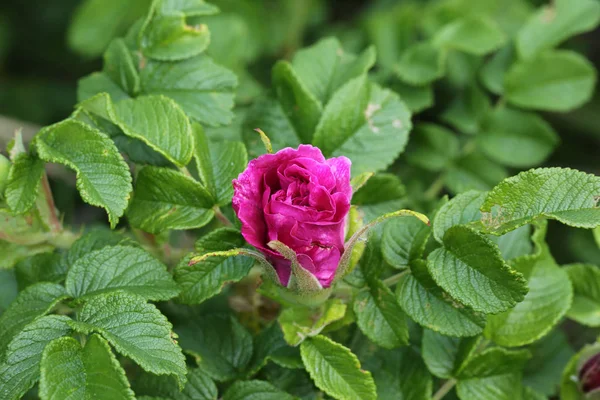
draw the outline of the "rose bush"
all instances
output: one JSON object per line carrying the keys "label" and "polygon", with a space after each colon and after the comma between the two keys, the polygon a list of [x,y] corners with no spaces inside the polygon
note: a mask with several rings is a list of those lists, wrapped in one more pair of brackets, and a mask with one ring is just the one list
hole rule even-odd
{"label": "rose bush", "polygon": [[233,183],[234,188],[233,207],[242,224],[242,234],[247,241],[263,253],[274,266],[282,285],[287,286],[291,273],[291,262],[267,246],[270,241],[279,241],[295,251],[300,265],[313,274],[325,289],[330,286],[344,250],[345,227],[352,194],[350,183],[351,161],[345,157],[325,159],[320,149],[309,145],[300,145],[297,149],[285,148],[274,154],[265,154],[252,161]]}

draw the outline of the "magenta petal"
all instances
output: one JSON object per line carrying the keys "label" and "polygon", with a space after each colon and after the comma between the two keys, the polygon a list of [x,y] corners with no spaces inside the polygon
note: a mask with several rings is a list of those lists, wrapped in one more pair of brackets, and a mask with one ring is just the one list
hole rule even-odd
{"label": "magenta petal", "polygon": [[351,161],[347,157],[339,156],[341,157],[331,158],[326,161],[326,162],[331,168],[332,173],[336,179],[337,185],[337,191],[345,194],[349,200],[352,196],[352,189],[350,184],[351,168]]}

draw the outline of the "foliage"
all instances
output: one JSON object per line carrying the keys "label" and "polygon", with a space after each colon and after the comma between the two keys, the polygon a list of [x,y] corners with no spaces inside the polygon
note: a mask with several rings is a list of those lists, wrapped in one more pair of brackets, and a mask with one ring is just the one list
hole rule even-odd
{"label": "foliage", "polygon": [[[543,399],[560,394],[567,400],[584,399],[577,381],[578,368],[600,326],[600,176],[563,166],[581,164],[550,158],[558,148],[571,142],[555,121],[577,114],[593,96],[597,72],[577,41],[600,23],[600,4],[595,0],[557,0],[537,8],[526,0],[376,1],[353,21],[325,25],[326,1],[137,0],[131,2],[84,0],[77,9],[68,30],[68,45],[81,56],[102,57],[102,68],[78,79],[77,100],[70,116],[42,128],[27,144],[19,131],[0,157],[0,398],[193,400],[210,399],[442,399]],[[346,156],[351,160],[353,193],[345,251],[331,289],[311,284],[310,275],[280,241],[269,244],[290,259],[295,272],[309,275],[283,288],[265,259],[245,242],[232,208],[232,182],[256,156],[303,143],[317,145],[326,157]],[[75,188],[56,179],[49,164],[64,166]],[[93,223],[69,223],[82,209]],[[573,232],[573,244],[552,235],[562,231]],[[575,257],[563,257],[563,246],[576,248]]]}

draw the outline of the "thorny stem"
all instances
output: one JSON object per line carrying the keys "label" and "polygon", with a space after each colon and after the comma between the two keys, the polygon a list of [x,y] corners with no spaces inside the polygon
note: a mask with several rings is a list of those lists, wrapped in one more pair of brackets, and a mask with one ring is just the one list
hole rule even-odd
{"label": "thorny stem", "polygon": [[46,173],[44,172],[42,176],[42,185],[44,197],[49,209],[49,214],[50,218],[49,223],[53,232],[60,232],[63,230],[62,225],[57,215],[56,210],[55,204],[49,183],[48,178]]}
{"label": "thorny stem", "polygon": [[223,226],[228,227],[232,227],[234,226],[232,222],[224,215],[218,206],[215,206],[213,209],[214,212],[216,217]]}
{"label": "thorny stem", "polygon": [[433,395],[432,400],[441,400],[456,384],[456,380],[452,379],[448,380],[439,388],[437,392]]}

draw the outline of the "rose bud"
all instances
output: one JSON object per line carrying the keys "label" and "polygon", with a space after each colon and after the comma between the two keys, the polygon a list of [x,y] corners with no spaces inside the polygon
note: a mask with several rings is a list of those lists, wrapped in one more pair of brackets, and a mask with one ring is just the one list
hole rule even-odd
{"label": "rose bud", "polygon": [[275,269],[280,284],[288,288],[293,280],[305,280],[304,285],[311,287],[310,279],[314,289],[329,288],[334,278],[341,258],[344,252],[344,241],[346,224],[352,193],[350,182],[350,160],[345,157],[325,159],[320,149],[309,145],[301,145],[296,149],[286,148],[274,154],[265,154],[251,161],[245,171],[234,181],[233,208],[242,225],[241,231],[246,241],[261,252]]}
{"label": "rose bud", "polygon": [[581,390],[585,394],[592,396],[594,394],[600,396],[600,353],[596,353],[583,362],[578,371],[578,378]]}

